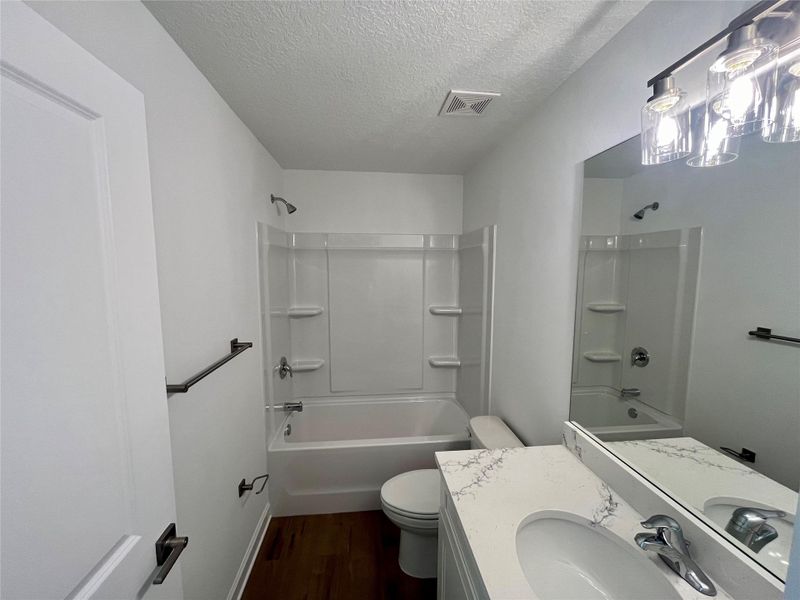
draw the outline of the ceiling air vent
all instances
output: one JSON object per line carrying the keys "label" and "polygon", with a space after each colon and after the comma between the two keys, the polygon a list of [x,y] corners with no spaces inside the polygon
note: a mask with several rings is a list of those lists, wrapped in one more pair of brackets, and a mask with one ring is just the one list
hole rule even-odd
{"label": "ceiling air vent", "polygon": [[451,90],[447,96],[439,112],[439,116],[479,116],[484,113],[490,102],[502,94],[494,92],[479,92]]}

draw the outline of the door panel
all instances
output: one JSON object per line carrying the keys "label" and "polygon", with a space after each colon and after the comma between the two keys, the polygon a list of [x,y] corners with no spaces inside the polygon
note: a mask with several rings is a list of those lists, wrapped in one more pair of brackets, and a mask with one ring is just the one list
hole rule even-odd
{"label": "door panel", "polygon": [[74,573],[87,573],[120,539],[120,524],[131,525],[127,497],[131,473],[125,452],[119,357],[109,339],[117,336],[111,304],[102,228],[108,221],[105,198],[99,195],[97,158],[103,159],[94,121],[6,79],[2,87],[3,226],[2,253],[3,291],[2,297],[4,392],[9,398],[3,405],[3,508],[16,516],[3,522],[3,541],[28,538],[50,541],[17,548],[18,566],[4,575],[12,589],[22,589],[43,570],[49,574],[40,590],[46,597],[65,597],[76,584]]}
{"label": "door panel", "polygon": [[182,597],[179,566],[162,586],[150,586],[156,567],[154,542],[168,523],[176,521],[155,260],[143,101],[140,93],[20,2],[2,4],[1,208],[2,292],[2,542],[0,594],[5,599]]}

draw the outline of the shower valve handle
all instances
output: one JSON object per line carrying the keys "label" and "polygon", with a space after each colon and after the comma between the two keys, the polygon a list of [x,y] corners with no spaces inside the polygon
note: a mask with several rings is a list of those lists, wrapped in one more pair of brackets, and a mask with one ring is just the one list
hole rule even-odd
{"label": "shower valve handle", "polygon": [[280,379],[285,379],[287,373],[293,379],[293,371],[291,366],[288,362],[286,357],[282,355],[279,365],[275,366],[275,371],[277,371]]}
{"label": "shower valve handle", "polygon": [[650,357],[649,353],[645,348],[641,347],[635,347],[631,352],[631,365],[639,367],[646,367],[650,361]]}

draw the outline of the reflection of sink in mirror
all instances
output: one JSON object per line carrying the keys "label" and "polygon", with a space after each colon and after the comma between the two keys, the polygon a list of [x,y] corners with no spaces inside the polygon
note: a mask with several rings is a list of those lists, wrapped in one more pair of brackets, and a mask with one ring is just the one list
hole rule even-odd
{"label": "reflection of sink in mirror", "polygon": [[639,600],[654,599],[665,600],[681,598],[653,561],[632,545],[600,527],[593,527],[586,519],[570,513],[555,511],[544,511],[530,516],[519,528],[516,537],[517,556],[527,580],[537,597],[543,600],[558,599],[583,600],[601,599],[606,600],[624,599]]}
{"label": "reflection of sink in mirror", "polygon": [[[785,574],[788,565],[793,536],[793,524],[796,518],[791,514],[786,514],[785,518],[771,518],[766,522],[777,531],[778,537],[768,543],[758,552],[758,556],[764,565]],[[761,503],[741,498],[723,497],[716,497],[705,501],[703,512],[713,521],[724,529],[728,524],[735,510],[744,507],[769,510],[774,510],[774,508]]]}

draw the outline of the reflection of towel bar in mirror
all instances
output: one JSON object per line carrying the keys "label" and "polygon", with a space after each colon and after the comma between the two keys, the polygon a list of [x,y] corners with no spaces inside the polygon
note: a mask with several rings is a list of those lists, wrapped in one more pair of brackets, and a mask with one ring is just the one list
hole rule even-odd
{"label": "reflection of towel bar in mirror", "polygon": [[756,453],[753,451],[743,447],[740,453],[730,448],[726,447],[721,447],[719,448],[728,454],[746,462],[755,463],[756,457]]}
{"label": "reflection of towel bar in mirror", "polygon": [[752,330],[748,332],[748,335],[765,340],[777,340],[787,342],[800,344],[800,338],[779,335],[777,334],[772,334],[771,328],[757,327],[756,330]]}

